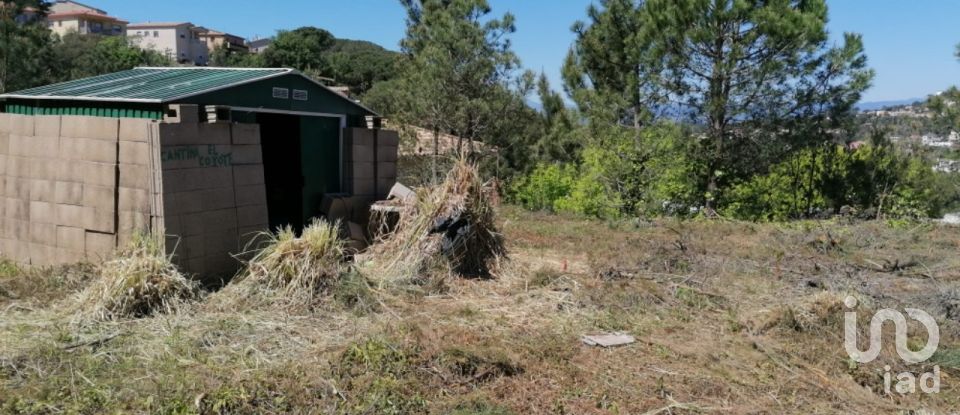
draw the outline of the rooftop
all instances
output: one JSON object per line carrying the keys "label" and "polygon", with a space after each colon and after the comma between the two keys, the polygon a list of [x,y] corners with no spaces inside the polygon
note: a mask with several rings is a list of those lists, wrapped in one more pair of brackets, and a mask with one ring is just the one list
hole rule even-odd
{"label": "rooftop", "polygon": [[144,22],[131,24],[127,27],[133,28],[137,28],[172,27],[177,27],[185,25],[189,25],[192,23],[186,22]]}
{"label": "rooftop", "polygon": [[34,88],[1,95],[0,98],[40,99],[45,100],[71,100],[158,103],[168,102],[218,90],[297,72],[291,69],[260,68],[167,67],[169,68],[141,68]]}
{"label": "rooftop", "polygon": [[46,19],[54,21],[60,20],[83,17],[85,18],[117,22],[120,23],[127,23],[127,22],[118,18],[104,14],[93,12],[70,12],[66,13],[56,13],[48,15]]}

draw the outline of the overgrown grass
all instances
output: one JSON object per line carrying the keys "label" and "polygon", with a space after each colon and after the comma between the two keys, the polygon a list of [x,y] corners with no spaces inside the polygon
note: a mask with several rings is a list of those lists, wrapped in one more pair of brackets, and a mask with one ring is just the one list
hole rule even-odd
{"label": "overgrown grass", "polygon": [[[407,295],[407,286],[374,283],[382,276],[363,274],[343,263],[319,270],[294,264],[285,269],[315,272],[315,282],[294,287],[313,287],[313,308],[259,307],[260,301],[216,303],[221,295],[234,299],[281,295],[295,278],[279,273],[241,293],[229,287],[198,302],[187,302],[181,312],[77,325],[57,310],[90,282],[30,283],[43,288],[34,293],[16,288],[16,298],[0,298],[0,413],[441,413],[494,415],[548,413],[893,413],[923,410],[945,414],[959,406],[956,379],[960,331],[948,298],[958,284],[956,250],[960,228],[893,229],[883,223],[762,225],[720,221],[656,221],[639,226],[525,212],[506,206],[498,224],[511,248],[511,262],[493,279],[448,278],[441,294]],[[930,311],[941,324],[941,351],[927,364],[940,364],[945,375],[940,395],[886,397],[882,384],[883,365],[914,372],[887,349],[875,363],[853,366],[843,350],[843,297],[849,293],[861,298],[861,326],[875,309],[913,307]],[[601,350],[581,344],[581,335],[620,330],[637,336],[636,344]],[[842,250],[824,250],[814,243],[828,226]],[[269,264],[302,263],[291,249],[290,255]],[[7,278],[0,278],[1,287],[24,287]],[[305,248],[290,239],[299,252],[328,252]],[[25,268],[20,275],[53,271]]]}

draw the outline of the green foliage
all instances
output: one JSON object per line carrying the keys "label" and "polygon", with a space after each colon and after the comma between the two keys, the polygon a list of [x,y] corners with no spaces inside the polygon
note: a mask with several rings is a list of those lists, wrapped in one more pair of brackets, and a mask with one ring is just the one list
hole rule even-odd
{"label": "green foliage", "polygon": [[576,180],[576,166],[572,164],[547,164],[543,163],[537,165],[535,169],[528,175],[518,178],[513,184],[511,189],[513,200],[529,210],[558,210],[556,205],[557,201],[569,195]]}
{"label": "green foliage", "polygon": [[327,76],[323,73],[329,66],[329,61],[325,54],[326,50],[334,45],[335,39],[333,35],[325,30],[314,27],[303,27],[290,31],[279,31],[271,46],[263,54],[263,63],[270,67],[285,67],[292,68],[316,75]]}
{"label": "green foliage", "polygon": [[211,66],[226,67],[262,67],[265,65],[263,61],[263,56],[244,51],[233,50],[228,44],[224,43],[214,49],[211,53],[209,63]]}
{"label": "green foliage", "polygon": [[736,218],[765,221],[779,221],[808,217],[822,212],[833,213],[839,212],[841,207],[848,206],[868,217],[909,218],[922,218],[939,216],[945,206],[956,193],[940,175],[933,172],[923,159],[901,153],[889,146],[865,146],[853,151],[840,146],[834,146],[827,148],[805,149],[782,163],[774,165],[768,174],[756,176],[733,187],[724,201],[724,212]]}
{"label": "green foliage", "polygon": [[339,83],[349,86],[354,93],[362,94],[376,84],[394,78],[396,71],[396,63],[400,54],[389,51],[378,45],[365,41],[342,39],[335,39],[333,46],[324,52],[329,65],[329,76],[333,77]]}
{"label": "green foliage", "polygon": [[51,52],[51,34],[44,21],[49,9],[49,2],[41,0],[9,0],[0,3],[0,93],[21,90],[46,83],[51,69],[49,64]]}
{"label": "green foliage", "polygon": [[76,33],[68,33],[60,39],[54,41],[53,46],[52,67],[56,68],[52,73],[53,81],[61,82],[131,69],[140,66],[169,66],[172,62],[164,55],[155,51],[141,49],[130,43],[129,39],[119,36],[81,35]]}
{"label": "green foliage", "polygon": [[587,147],[582,150],[575,164],[540,164],[529,174],[516,180],[511,188],[511,198],[523,206],[531,210],[547,209],[612,219],[621,215],[685,214],[697,205],[703,186],[699,180],[696,142],[678,127],[668,123],[659,123],[645,128],[636,136],[633,130],[621,127],[591,129],[583,126],[577,130],[576,135],[595,137],[586,139]]}

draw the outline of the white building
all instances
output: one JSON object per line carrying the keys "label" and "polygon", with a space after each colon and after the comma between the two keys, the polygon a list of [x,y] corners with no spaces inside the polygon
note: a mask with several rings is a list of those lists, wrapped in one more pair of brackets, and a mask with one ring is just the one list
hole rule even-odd
{"label": "white building", "polygon": [[59,0],[52,3],[47,20],[50,30],[62,37],[68,33],[73,32],[83,35],[87,34],[112,35],[122,36],[126,34],[127,22],[108,15],[106,11],[89,6],[75,1],[65,0]]}
{"label": "white building", "polygon": [[208,30],[187,22],[162,23],[140,23],[127,25],[127,35],[133,43],[141,48],[152,50],[165,54],[170,58],[178,62],[199,65],[206,65],[209,60],[209,53],[206,41],[201,38],[201,34]]}

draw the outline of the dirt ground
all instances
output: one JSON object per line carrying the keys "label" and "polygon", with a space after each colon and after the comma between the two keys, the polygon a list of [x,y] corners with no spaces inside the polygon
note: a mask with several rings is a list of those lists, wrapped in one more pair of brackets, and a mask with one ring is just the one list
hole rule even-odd
{"label": "dirt ground", "polygon": [[[607,414],[960,413],[960,228],[929,223],[816,221],[774,225],[721,221],[632,220],[615,223],[529,212],[506,206],[499,215],[511,257],[492,280],[432,279],[430,284],[403,284],[379,280],[375,274],[356,277],[311,309],[245,308],[226,290],[209,294],[175,314],[101,323],[79,321],[71,310],[78,293],[96,276],[95,266],[75,266],[43,270],[0,266],[0,413],[304,413]],[[908,366],[895,353],[892,324],[885,328],[884,349],[878,361],[856,364],[844,350],[844,311],[857,312],[863,350],[869,318],[881,308],[926,310],[940,325],[939,351],[927,362]],[[909,371],[917,375],[940,368],[940,393],[886,394],[884,375]],[[620,331],[635,336],[635,344],[608,349],[583,345],[581,335]],[[911,348],[921,348],[926,338],[920,325],[911,325]],[[842,302],[851,295],[860,303],[853,311]]]}

